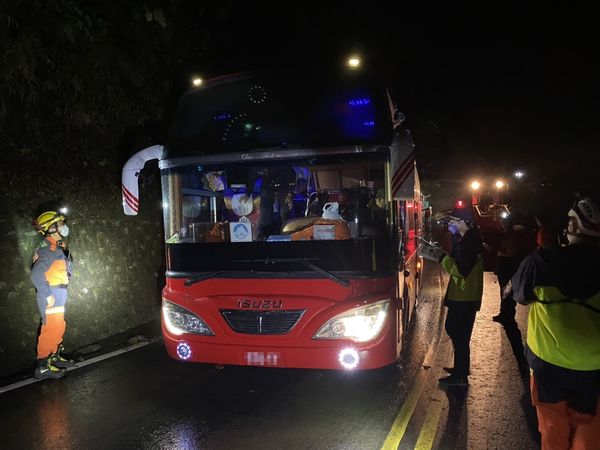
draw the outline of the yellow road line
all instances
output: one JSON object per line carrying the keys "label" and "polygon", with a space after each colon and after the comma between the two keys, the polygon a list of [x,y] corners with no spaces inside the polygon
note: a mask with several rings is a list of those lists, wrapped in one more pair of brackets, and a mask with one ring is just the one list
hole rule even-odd
{"label": "yellow road line", "polygon": [[[413,414],[419,398],[427,381],[429,374],[432,371],[429,369],[435,360],[441,339],[441,329],[439,329],[436,341],[430,343],[429,347],[424,359],[423,366],[427,368],[424,373],[419,374],[416,381],[413,385],[409,394],[406,400],[402,406],[380,450],[397,450],[406,430],[408,424]],[[445,318],[442,313],[442,320]]]}
{"label": "yellow road line", "polygon": [[[440,303],[441,308],[436,339],[430,343],[422,365],[426,368],[424,373],[419,374],[416,381],[413,385],[409,394],[406,400],[402,406],[380,450],[397,450],[404,435],[409,422],[413,414],[420,396],[432,370],[430,370],[437,356],[443,330],[442,328],[445,321],[445,311]],[[441,292],[441,278],[438,278],[440,290]],[[437,416],[439,421],[439,413]]]}
{"label": "yellow road line", "polygon": [[422,374],[414,385],[407,399],[401,408],[399,413],[394,422],[380,450],[397,450],[411,418],[423,388],[427,379],[427,374]]}
{"label": "yellow road line", "polygon": [[438,395],[429,402],[427,409],[428,411],[426,415],[424,423],[414,448],[416,450],[431,450],[434,443],[439,421],[444,404],[438,391]]}

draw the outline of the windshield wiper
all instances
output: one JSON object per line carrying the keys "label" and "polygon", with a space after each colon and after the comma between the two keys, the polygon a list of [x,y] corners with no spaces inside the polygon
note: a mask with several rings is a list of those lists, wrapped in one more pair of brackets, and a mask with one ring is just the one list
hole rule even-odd
{"label": "windshield wiper", "polygon": [[236,260],[233,262],[254,263],[274,264],[281,263],[300,263],[339,284],[347,288],[350,284],[349,280],[339,277],[332,273],[319,267],[309,261],[318,261],[318,258],[262,258],[260,259]]}
{"label": "windshield wiper", "polygon": [[185,286],[190,286],[204,280],[212,277],[220,273],[227,272],[229,271],[221,270],[216,270],[218,271],[213,271],[187,279],[184,283]]}

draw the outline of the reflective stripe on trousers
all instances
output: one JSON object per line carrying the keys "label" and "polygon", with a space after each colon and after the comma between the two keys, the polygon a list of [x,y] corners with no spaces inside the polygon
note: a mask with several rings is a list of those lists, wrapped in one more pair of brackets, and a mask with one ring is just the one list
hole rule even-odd
{"label": "reflective stripe on trousers", "polygon": [[62,341],[66,327],[66,323],[64,319],[65,307],[67,299],[67,288],[62,288],[51,287],[51,292],[55,299],[54,304],[50,307],[47,306],[47,300],[45,297],[42,302],[39,295],[37,299],[42,319],[42,324],[40,331],[37,348],[37,359],[45,358],[58,351],[58,346]]}

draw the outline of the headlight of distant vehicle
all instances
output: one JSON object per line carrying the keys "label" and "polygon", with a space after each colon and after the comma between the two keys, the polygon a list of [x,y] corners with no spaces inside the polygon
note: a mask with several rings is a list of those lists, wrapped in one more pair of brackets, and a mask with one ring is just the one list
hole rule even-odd
{"label": "headlight of distant vehicle", "polygon": [[378,336],[382,328],[386,318],[390,300],[386,299],[363,307],[356,308],[336,316],[324,324],[314,336],[315,339],[350,339],[356,342],[366,342],[371,340]]}
{"label": "headlight of distant vehicle", "polygon": [[163,298],[162,311],[165,325],[168,331],[175,335],[181,335],[185,333],[201,335],[215,335],[212,331],[205,323],[202,319],[190,311]]}

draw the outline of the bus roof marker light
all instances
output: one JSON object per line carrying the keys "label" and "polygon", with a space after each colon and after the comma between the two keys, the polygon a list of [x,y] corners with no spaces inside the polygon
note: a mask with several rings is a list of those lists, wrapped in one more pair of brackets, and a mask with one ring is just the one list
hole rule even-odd
{"label": "bus roof marker light", "polygon": [[345,348],[339,352],[339,361],[343,368],[349,370],[353,370],[358,366],[360,359],[358,352],[352,348]]}
{"label": "bus roof marker light", "polygon": [[180,359],[186,360],[190,358],[192,353],[191,348],[186,342],[180,342],[177,346],[176,352]]}

